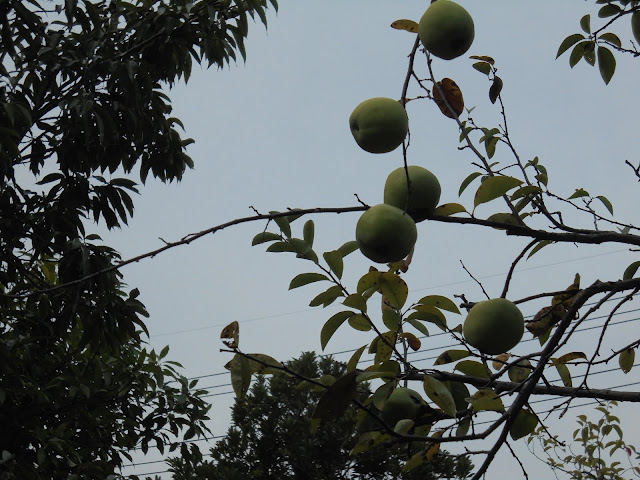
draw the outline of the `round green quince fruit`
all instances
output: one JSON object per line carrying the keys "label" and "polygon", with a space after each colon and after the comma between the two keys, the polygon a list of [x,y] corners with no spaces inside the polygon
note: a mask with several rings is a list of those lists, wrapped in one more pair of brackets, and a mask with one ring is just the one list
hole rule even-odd
{"label": "round green quince fruit", "polygon": [[357,106],[350,115],[349,122],[351,132],[358,145],[367,152],[379,154],[393,151],[402,143],[408,132],[408,118],[404,107],[398,102],[390,98],[376,97],[364,101]]}
{"label": "round green quince fruit", "polygon": [[402,260],[410,253],[417,240],[417,229],[414,221],[409,214],[394,206],[385,204],[379,204],[370,208],[362,214],[356,225],[356,241],[361,252],[372,261],[379,263],[388,263]]}
{"label": "round green quince fruit", "polygon": [[398,421],[405,419],[415,420],[418,414],[420,407],[424,402],[419,393],[411,389],[404,387],[397,387],[391,394],[385,403],[381,411],[381,417],[387,425],[394,427]]}
{"label": "round green quince fruit", "polygon": [[397,207],[404,210],[413,218],[416,223],[424,220],[433,213],[439,201],[441,193],[441,187],[439,182],[435,175],[428,170],[420,166],[412,165],[407,167],[410,181],[410,188],[407,179],[407,172],[405,168],[401,167],[391,172],[386,181],[384,189],[384,203]]}
{"label": "round green quince fruit", "polygon": [[434,55],[443,59],[450,60],[460,56],[467,52],[473,43],[475,32],[473,19],[466,9],[451,0],[437,0],[429,6],[419,22],[418,35],[425,48]]}
{"label": "round green quince fruit", "polygon": [[477,303],[470,309],[463,325],[463,336],[469,344],[486,354],[497,355],[508,351],[519,343],[524,333],[524,318],[518,307],[510,301],[502,298],[496,298]]}

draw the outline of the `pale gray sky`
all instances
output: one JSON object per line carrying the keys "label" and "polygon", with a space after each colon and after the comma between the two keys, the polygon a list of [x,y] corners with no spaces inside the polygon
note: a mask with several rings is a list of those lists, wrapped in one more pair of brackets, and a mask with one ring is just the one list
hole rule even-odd
{"label": "pale gray sky", "polygon": [[[374,96],[400,97],[414,35],[388,27],[394,19],[419,19],[428,5],[427,0],[324,2],[281,2],[279,15],[271,14],[268,32],[260,24],[252,25],[247,45],[248,61],[222,70],[196,68],[188,85],[180,85],[170,92],[175,111],[196,143],[188,150],[197,165],[180,184],[164,185],[151,180],[143,187],[129,228],[102,236],[127,259],[193,232],[252,214],[251,205],[262,212],[292,208],[355,206],[355,193],[368,204],[381,203],[385,176],[403,163],[401,149],[377,156],[361,151],[349,133],[348,116],[360,101]],[[561,39],[579,30],[578,19],[587,12],[596,17],[592,2],[460,1],[475,19],[476,39],[468,54],[494,56],[505,84],[503,92],[512,139],[525,161],[537,155],[550,172],[550,189],[567,196],[578,186],[610,198],[618,218],[637,223],[637,181],[624,161],[640,162],[637,113],[640,109],[638,62],[618,55],[618,69],[609,86],[604,85],[597,70],[582,62],[571,71],[566,55],[554,61]],[[287,254],[266,254],[263,246],[250,247],[251,238],[265,227],[263,222],[232,228],[123,269],[126,282],[139,288],[152,318],[147,322],[153,347],[171,346],[171,359],[183,363],[187,377],[220,373],[231,355],[220,353],[220,328],[235,319],[241,323],[240,347],[247,352],[262,352],[286,361],[305,350],[320,350],[319,334],[323,324],[339,307],[311,310],[307,304],[322,288],[316,284],[287,292],[289,281],[298,273],[313,271],[312,265]],[[406,278],[413,302],[430,292],[445,295],[464,294],[471,300],[481,300],[481,292],[460,266],[461,259],[492,296],[499,296],[509,265],[527,241],[477,227],[420,223],[417,252]],[[521,266],[512,284],[510,299],[565,288],[579,271],[585,285],[596,280],[619,279],[626,266],[637,257],[616,244],[591,247],[569,245],[545,249]],[[459,183],[474,170],[472,153],[458,150],[458,129],[453,121],[444,117],[433,103],[422,101],[407,105],[412,133],[409,163],[423,165],[439,177],[443,191],[441,203],[458,202],[472,208],[473,186],[458,199]],[[453,78],[462,89],[467,107],[477,106],[472,115],[478,124],[492,128],[500,122],[499,109],[488,101],[488,81],[465,55],[453,61],[434,60],[435,76]],[[358,214],[315,215],[317,251],[332,250],[353,237]],[[212,396],[212,431],[219,436],[227,431],[232,395]],[[360,347],[372,338],[343,326],[327,347],[328,353]],[[551,478],[551,473],[528,453],[523,440],[515,445],[531,478]],[[353,287],[370,263],[356,252],[345,263],[345,284]],[[593,388],[639,381],[638,368],[629,373],[594,376]],[[520,475],[517,463],[506,450],[489,470],[488,477],[508,470],[515,479]],[[609,347],[616,348],[638,331],[636,322],[613,327]],[[136,474],[166,470],[162,462],[124,470]],[[425,349],[451,345],[451,339],[440,336],[422,341]],[[563,423],[551,418],[548,422],[566,432],[573,431],[573,409]],[[636,409],[620,409],[627,426],[639,421]],[[200,386],[228,384],[227,375],[202,380]],[[625,43],[632,37],[626,22],[615,29]],[[595,335],[584,332],[572,350],[582,349]],[[504,146],[493,159],[508,164],[511,160]],[[488,215],[497,211],[493,203],[478,208],[477,215]],[[524,315],[532,315],[542,304],[523,306]],[[520,354],[535,346],[530,341],[517,348]],[[162,458],[153,452],[139,461],[146,462]],[[629,427],[626,434],[640,444],[638,434]],[[426,76],[426,63],[419,59],[417,70]],[[437,350],[414,358],[437,356]],[[636,318],[634,312],[616,318]],[[433,359],[418,364],[428,368]],[[453,325],[463,319],[450,316]],[[468,448],[486,448],[479,442]],[[211,393],[231,390],[224,386]]]}

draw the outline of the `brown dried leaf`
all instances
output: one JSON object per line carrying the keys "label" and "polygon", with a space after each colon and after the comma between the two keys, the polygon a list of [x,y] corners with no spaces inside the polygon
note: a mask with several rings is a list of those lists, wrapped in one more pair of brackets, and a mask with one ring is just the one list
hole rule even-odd
{"label": "brown dried leaf", "polygon": [[[464,109],[464,102],[461,90],[453,80],[448,78],[444,78],[433,87],[433,96],[434,100],[444,115],[450,118],[454,118],[460,115]],[[441,89],[445,99],[456,115],[454,116],[441,95],[440,91]]]}
{"label": "brown dried leaf", "polygon": [[[228,347],[233,349],[238,348],[239,344],[239,323],[236,321],[234,321],[229,324],[222,330],[220,338],[223,339],[224,345]],[[230,340],[224,340],[228,338]]]}

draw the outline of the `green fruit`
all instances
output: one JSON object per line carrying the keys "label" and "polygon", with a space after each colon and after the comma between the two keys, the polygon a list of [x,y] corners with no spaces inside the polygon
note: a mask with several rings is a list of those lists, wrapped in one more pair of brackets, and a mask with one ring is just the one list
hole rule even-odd
{"label": "green fruit", "polygon": [[474,305],[469,312],[463,326],[463,336],[468,343],[483,353],[495,355],[505,353],[518,344],[524,334],[524,319],[522,313],[514,303],[502,298],[497,298],[479,302]]}
{"label": "green fruit", "polygon": [[631,26],[633,35],[637,43],[640,44],[640,11],[635,11],[631,16]]}
{"label": "green fruit", "polygon": [[530,361],[528,359],[524,359],[519,361],[513,366],[508,369],[508,373],[509,379],[513,382],[519,383],[523,381],[528,378],[532,370],[532,366]]}
{"label": "green fruit", "polygon": [[408,118],[404,107],[398,102],[390,98],[376,97],[364,101],[355,108],[349,119],[350,128],[354,138],[359,146],[366,151],[372,153],[386,153],[395,149],[402,143],[408,132]]}
{"label": "green fruit", "polygon": [[408,186],[406,172],[403,167],[394,170],[387,178],[384,189],[384,203],[406,210],[416,223],[424,220],[433,213],[439,201],[441,192],[441,187],[437,178],[428,170],[419,166],[408,166],[409,177],[411,181],[410,192]]}
{"label": "green fruit", "polygon": [[424,401],[418,392],[405,387],[399,387],[394,390],[386,401],[381,411],[381,417],[387,425],[394,427],[398,421],[405,419],[415,420]]}
{"label": "green fruit", "polygon": [[380,263],[388,263],[402,260],[410,253],[417,239],[417,229],[415,223],[410,215],[406,214],[399,208],[385,204],[380,204],[370,208],[362,214],[356,225],[356,241],[362,253],[372,261]]}
{"label": "green fruit", "polygon": [[461,6],[449,0],[438,0],[431,4],[423,15],[419,23],[418,35],[425,48],[435,56],[448,60],[458,57],[467,52],[473,42],[475,33],[473,20],[469,13]]}

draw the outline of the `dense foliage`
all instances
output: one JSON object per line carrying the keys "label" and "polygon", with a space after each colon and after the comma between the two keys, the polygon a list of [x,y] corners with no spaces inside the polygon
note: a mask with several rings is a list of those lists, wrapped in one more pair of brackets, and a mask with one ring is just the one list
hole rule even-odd
{"label": "dense foliage", "polygon": [[[243,399],[236,399],[232,412],[232,424],[225,437],[211,449],[210,457],[191,464],[179,458],[170,461],[175,480],[203,479],[240,480],[246,479],[265,480],[287,480],[300,479],[313,480],[358,478],[363,480],[461,478],[466,478],[472,467],[467,457],[447,458],[426,464],[410,472],[402,473],[401,467],[410,450],[418,450],[418,446],[391,445],[383,456],[374,451],[359,455],[349,455],[357,440],[355,411],[351,410],[346,415],[322,425],[314,435],[311,431],[311,419],[316,403],[324,390],[293,375],[267,378],[259,376]],[[345,374],[345,366],[329,357],[317,357],[312,353],[304,353],[298,358],[285,364],[288,369],[318,382],[328,383]],[[358,396],[363,399],[367,393],[364,389]]]}
{"label": "dense foliage", "polygon": [[181,136],[164,88],[189,77],[193,62],[221,67],[245,54],[244,43],[251,17],[265,21],[266,0],[150,1],[45,2],[16,0],[0,2],[0,419],[0,478],[106,478],[116,473],[132,449],[158,445],[162,449],[179,435],[187,439],[204,431],[209,407],[166,356],[168,348],[158,354],[145,348],[145,309],[135,288],[127,288],[117,268],[120,256],[88,231],[92,222],[105,222],[108,228],[120,227],[132,217],[134,206],[131,194],[139,192],[132,173],[136,168],[143,183],[150,175],[164,182],[177,181],[193,163],[185,148],[192,141]]}

